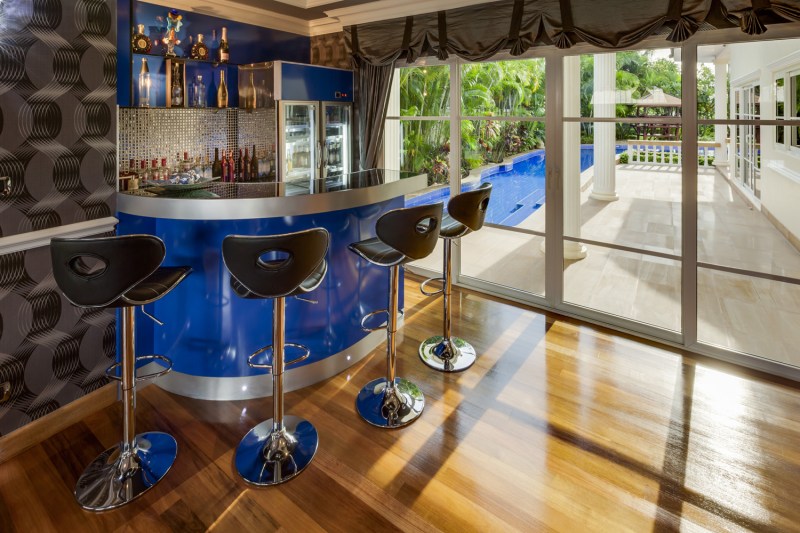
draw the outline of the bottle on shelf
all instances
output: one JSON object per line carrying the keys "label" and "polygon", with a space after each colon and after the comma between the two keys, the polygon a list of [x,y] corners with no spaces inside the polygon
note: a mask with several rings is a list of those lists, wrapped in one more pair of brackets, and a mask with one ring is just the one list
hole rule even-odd
{"label": "bottle on shelf", "polygon": [[158,169],[158,159],[151,159],[151,167],[149,171],[148,179],[153,180],[161,180],[161,175]]}
{"label": "bottle on shelf", "polygon": [[194,47],[194,37],[190,34],[188,38],[188,42],[187,46],[183,47],[182,50],[182,57],[188,58],[192,58],[192,50]]}
{"label": "bottle on shelf", "polygon": [[141,68],[138,80],[139,97],[138,104],[139,107],[150,107],[151,79],[148,64],[146,58],[142,58]]}
{"label": "bottle on shelf", "polygon": [[222,172],[221,177],[222,182],[229,182],[229,161],[226,156],[226,152],[224,149],[222,153],[221,168]]}
{"label": "bottle on shelf", "polygon": [[218,59],[220,63],[225,63],[229,62],[230,55],[229,50],[229,46],[227,38],[227,28],[223,26],[222,30],[218,53]]}
{"label": "bottle on shelf", "polygon": [[209,159],[209,155],[206,153],[202,169],[202,177],[207,180],[210,180],[212,177],[212,167]]}
{"label": "bottle on shelf", "polygon": [[169,168],[167,164],[167,158],[162,158],[161,161],[161,166],[160,170],[159,179],[165,180],[169,180],[170,174]]}
{"label": "bottle on shelf", "polygon": [[257,97],[257,93],[254,81],[254,73],[250,71],[249,76],[249,83],[244,91],[244,107],[247,109],[256,109],[258,102]]}
{"label": "bottle on shelf", "polygon": [[249,174],[251,181],[255,181],[259,178],[258,165],[258,159],[256,153],[256,147],[254,143],[252,151],[252,157],[250,161],[250,165]]}
{"label": "bottle on shelf", "polygon": [[228,93],[227,86],[225,80],[225,71],[224,69],[220,71],[220,82],[217,91],[217,108],[228,108]]}
{"label": "bottle on shelf", "polygon": [[234,156],[234,150],[232,149],[228,151],[228,177],[227,181],[232,182],[236,182],[236,164]]}
{"label": "bottle on shelf", "polygon": [[203,81],[203,75],[197,75],[196,79],[193,86],[192,102],[192,106],[198,108],[207,108],[207,95],[205,83]]}
{"label": "bottle on shelf", "polygon": [[209,54],[209,58],[217,59],[218,57],[219,41],[217,37],[217,29],[212,29],[212,34],[211,39],[208,44],[210,49]]}
{"label": "bottle on shelf", "polygon": [[193,163],[189,156],[187,151],[184,151],[183,154],[183,159],[182,157],[180,168],[182,172],[187,172],[191,171],[193,167]]}
{"label": "bottle on shelf", "polygon": [[172,68],[171,89],[171,107],[183,107],[184,91],[181,76],[180,63],[173,63]]}
{"label": "bottle on shelf", "polygon": [[[219,155],[219,149],[215,147],[215,152],[214,161],[211,168],[211,176],[215,178],[223,176],[223,164],[221,160],[220,162]],[[224,152],[223,154],[223,160],[224,158]]]}
{"label": "bottle on shelf", "polygon": [[[243,159],[240,155],[240,174],[241,180],[246,182],[250,180],[250,162],[249,149],[245,147]],[[241,149],[240,152],[241,155]]]}
{"label": "bottle on shelf", "polygon": [[135,31],[131,42],[133,52],[139,54],[149,54],[152,48],[152,40],[144,33],[145,29],[145,24],[138,24],[136,33]]}
{"label": "bottle on shelf", "polygon": [[203,34],[197,34],[197,40],[191,48],[190,56],[192,59],[207,60],[209,57],[209,51],[207,45],[203,41]]}

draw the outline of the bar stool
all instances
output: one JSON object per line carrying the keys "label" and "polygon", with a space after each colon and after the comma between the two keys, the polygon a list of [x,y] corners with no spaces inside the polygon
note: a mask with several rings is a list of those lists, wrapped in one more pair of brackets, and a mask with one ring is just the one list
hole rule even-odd
{"label": "bar stool", "polygon": [[[364,316],[361,322],[362,329],[371,332],[385,327],[387,331],[387,376],[373,380],[363,387],[356,398],[356,408],[361,417],[370,424],[385,428],[393,428],[405,426],[419,417],[424,407],[424,396],[415,384],[403,378],[396,378],[396,338],[400,267],[406,263],[426,257],[434,250],[441,221],[443,203],[391,210],[381,216],[376,223],[376,237],[351,244],[349,249],[374,265],[389,267],[389,300],[387,309],[375,311]],[[369,328],[364,325],[371,317],[383,313],[387,313],[387,323],[381,327]]]}
{"label": "bar stool", "polygon": [[[451,336],[451,312],[449,304],[452,286],[451,257],[452,241],[480,229],[484,223],[492,188],[492,183],[484,183],[474,190],[462,193],[450,199],[439,234],[444,243],[443,264],[443,278],[432,278],[425,281],[420,285],[421,292],[427,296],[443,294],[443,336],[431,336],[420,344],[419,356],[426,365],[434,369],[445,372],[456,372],[465,370],[474,364],[477,356],[474,347],[463,339]],[[443,281],[442,289],[435,291],[426,291],[426,285],[433,281]]]}
{"label": "bar stool", "polygon": [[[303,345],[285,342],[285,299],[312,292],[320,285],[327,272],[327,263],[324,258],[328,250],[329,236],[325,229],[317,228],[294,233],[270,236],[247,236],[229,235],[223,240],[222,251],[224,261],[231,275],[231,287],[239,297],[253,299],[273,299],[273,344],[259,349],[248,357],[248,365],[253,368],[272,370],[273,390],[273,418],[259,424],[249,431],[241,441],[235,453],[235,465],[240,476],[248,483],[260,486],[276,485],[294,478],[309,465],[318,448],[318,435],[314,425],[298,416],[284,416],[284,372],[286,366],[301,362],[309,357],[311,351]],[[285,363],[285,346],[300,350],[302,355]],[[257,356],[271,350],[272,364],[254,362]]]}
{"label": "bar stool", "polygon": [[[177,443],[171,435],[160,432],[135,433],[136,382],[161,376],[171,370],[172,362],[163,355],[135,356],[135,306],[142,306],[142,312],[159,324],[163,324],[144,311],[143,305],[159,300],[179,284],[192,270],[188,267],[160,267],[165,255],[165,245],[159,238],[148,235],[125,236],[74,239],[70,238],[54,238],[51,242],[52,265],[56,284],[73,305],[83,308],[121,308],[122,315],[121,330],[121,360],[105,371],[109,377],[120,381],[123,410],[123,441],[99,455],[85,470],[78,480],[75,493],[78,502],[85,510],[104,511],[121,506],[140,496],[161,480],[174,463],[177,452]],[[136,377],[137,362],[158,360],[166,365],[162,371]],[[115,375],[121,368],[121,378]]]}

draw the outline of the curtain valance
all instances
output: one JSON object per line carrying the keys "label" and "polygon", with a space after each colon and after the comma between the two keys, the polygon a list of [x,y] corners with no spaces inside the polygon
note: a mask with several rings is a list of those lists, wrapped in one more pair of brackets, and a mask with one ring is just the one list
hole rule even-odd
{"label": "curtain valance", "polygon": [[602,48],[615,49],[627,48],[652,35],[663,35],[672,42],[681,42],[701,29],[725,28],[738,26],[747,34],[761,34],[771,24],[800,20],[800,0],[506,0],[490,3],[397,19],[369,23],[345,28],[346,42],[357,63],[366,62],[376,65],[389,65],[401,58],[410,63],[423,56],[435,56],[443,60],[452,54],[471,61],[484,60],[505,49],[513,55],[520,55],[533,46],[554,46],[565,49],[579,42],[585,42]]}

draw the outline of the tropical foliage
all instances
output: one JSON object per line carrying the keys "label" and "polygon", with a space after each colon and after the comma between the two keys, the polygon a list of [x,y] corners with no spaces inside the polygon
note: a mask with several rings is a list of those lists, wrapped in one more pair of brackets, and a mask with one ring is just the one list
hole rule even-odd
{"label": "tropical foliage", "polygon": [[[545,117],[545,64],[543,58],[466,64],[461,67],[461,150],[461,171],[464,176],[472,169],[501,161],[508,156],[544,147],[544,121],[505,120],[505,118]],[[428,172],[431,183],[445,183],[449,180],[450,122],[443,119],[450,116],[450,84],[449,65],[400,68],[400,119],[403,147],[402,170]],[[660,88],[667,94],[681,98],[681,75],[679,65],[671,59],[657,58],[649,51],[617,52],[617,89],[631,91],[632,98],[641,98],[652,88]],[[714,75],[708,67],[702,65],[698,71],[698,117],[713,118]],[[582,55],[581,60],[581,116],[592,117],[593,71],[593,55]],[[629,124],[618,124],[618,139],[635,138],[634,130]],[[592,143],[592,123],[582,123],[582,143]],[[617,117],[628,117],[636,113],[632,105],[617,105]],[[704,127],[700,132],[702,139],[713,136],[713,127]],[[442,117],[434,120],[403,120],[402,117]]]}

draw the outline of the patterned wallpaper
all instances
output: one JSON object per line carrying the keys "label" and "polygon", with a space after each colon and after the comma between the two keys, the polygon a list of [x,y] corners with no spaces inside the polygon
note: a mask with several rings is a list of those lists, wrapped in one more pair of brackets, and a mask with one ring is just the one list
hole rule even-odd
{"label": "patterned wallpaper", "polygon": [[0,382],[11,382],[11,400],[0,406],[0,437],[108,383],[104,371],[114,360],[116,348],[115,310],[90,310],[76,308],[63,298],[52,275],[49,246],[0,256],[0,356]]}
{"label": "patterned wallpaper", "polygon": [[316,65],[333,67],[345,69],[352,69],[351,58],[349,51],[347,49],[343,32],[314,36],[311,37],[311,63]]}
{"label": "patterned wallpaper", "polygon": [[113,215],[115,186],[116,0],[13,0],[0,2],[0,167],[0,175],[12,177],[11,196],[0,201],[0,237],[13,235]]}
{"label": "patterned wallpaper", "polygon": [[[116,82],[116,0],[5,0],[0,3],[0,175],[12,177],[11,196],[0,199],[0,238],[113,215],[116,183],[116,131],[115,108]],[[49,247],[0,255],[0,382],[11,382],[11,399],[0,406],[0,437],[106,383],[103,372],[114,358],[116,341],[114,311],[88,311],[74,308],[60,295],[50,269]]]}

